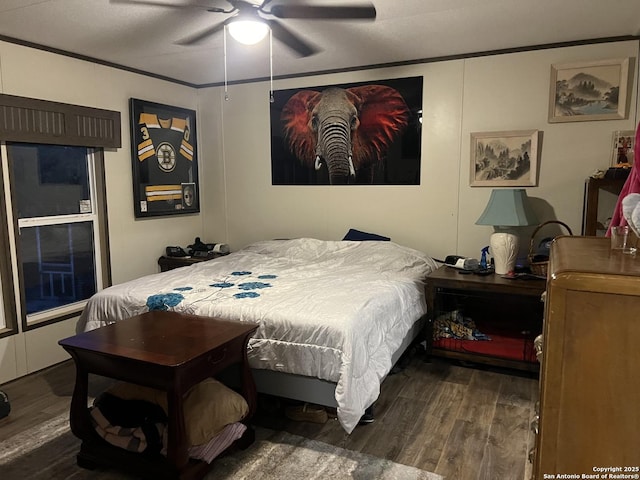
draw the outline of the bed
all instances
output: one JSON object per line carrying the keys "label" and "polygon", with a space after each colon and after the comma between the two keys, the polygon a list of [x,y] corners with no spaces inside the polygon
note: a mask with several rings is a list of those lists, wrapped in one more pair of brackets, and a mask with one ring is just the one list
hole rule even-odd
{"label": "bed", "polygon": [[434,261],[425,253],[388,241],[325,241],[309,238],[257,242],[231,254],[208,261],[140,278],[104,289],[89,300],[79,319],[77,331],[88,331],[154,309],[174,311],[232,320],[256,322],[260,325],[248,346],[248,359],[253,370],[258,391],[336,407],[338,419],[346,432],[351,433],[366,410],[378,397],[381,383],[403,351],[419,333],[426,311],[423,280],[426,275],[437,267]]}

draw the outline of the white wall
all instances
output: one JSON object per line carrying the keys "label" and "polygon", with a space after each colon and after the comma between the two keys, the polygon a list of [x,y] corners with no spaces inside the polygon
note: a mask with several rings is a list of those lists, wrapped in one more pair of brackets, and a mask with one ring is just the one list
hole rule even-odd
{"label": "white wall", "polygon": [[[253,241],[271,238],[310,236],[325,239],[341,239],[350,227],[365,229],[391,236],[394,241],[430,251],[438,244],[442,252],[453,250],[444,244],[457,227],[457,209],[460,145],[459,141],[462,105],[463,61],[357,72],[345,74],[277,81],[276,89],[294,88],[327,84],[424,75],[424,101],[423,124],[428,124],[422,144],[423,159],[451,159],[451,161],[434,161],[427,169],[423,160],[420,186],[271,186],[271,175],[268,83],[229,86],[230,101],[223,101],[224,93],[221,88],[202,89],[199,93],[199,112],[212,111],[222,104],[223,152],[219,159],[223,165],[216,170],[225,172],[227,220],[227,239],[233,250]],[[220,180],[207,178],[208,184]]]}
{"label": "white wall", "polygon": [[[122,147],[105,153],[107,195],[110,251],[113,282],[118,283],[158,271],[157,258],[164,253],[165,246],[171,244],[186,245],[192,243],[195,236],[202,235],[204,220],[207,215],[207,205],[202,206],[202,215],[182,215],[174,217],[136,220],[134,216],[128,102],[130,97],[195,109],[197,105],[197,92],[192,88],[66,57],[8,43],[0,42],[0,93],[29,97],[119,111],[121,112]],[[75,319],[70,320],[0,339],[0,383],[69,358],[62,348],[57,345],[57,340],[75,334]],[[206,164],[208,159],[205,151],[200,156],[201,164]]]}
{"label": "white wall", "polygon": [[[489,197],[491,188],[469,188],[470,132],[533,129],[543,132],[538,186],[527,190],[542,221],[557,218],[569,224],[576,234],[581,230],[583,182],[594,169],[608,167],[612,131],[635,129],[637,122],[637,60],[635,64],[629,117],[625,120],[548,124],[547,115],[551,63],[638,56],[638,42],[632,41],[509,54],[276,81],[276,90],[414,76],[424,76],[421,183],[415,186],[271,186],[268,84],[264,82],[229,86],[230,100],[225,102],[222,87],[197,90],[164,81],[0,41],[0,92],[10,94],[121,111],[123,148],[105,152],[110,249],[114,284],[158,271],[156,262],[167,244],[189,245],[197,235],[208,241],[229,243],[233,249],[267,238],[307,236],[338,240],[352,227],[388,235],[392,240],[424,251],[439,259],[452,252],[477,257],[492,229],[474,225]],[[138,220],[134,219],[128,103],[130,96],[198,110],[201,214]],[[56,341],[74,333],[74,319],[0,340],[0,383],[68,358]]]}
{"label": "white wall", "polygon": [[[612,132],[616,130],[634,130],[636,126],[637,61],[635,62],[628,120],[552,123],[547,122],[551,64],[638,56],[638,41],[629,41],[490,56],[384,69],[362,71],[275,81],[275,90],[414,76],[424,76],[422,158],[421,181],[419,186],[271,186],[268,86],[267,82],[229,86],[230,101],[224,101],[221,87],[199,90],[199,112],[216,111],[223,105],[215,126],[217,148],[223,147],[216,158],[215,177],[206,179],[209,185],[224,183],[226,190],[226,239],[234,250],[253,241],[271,238],[310,236],[326,239],[339,239],[352,227],[387,235],[394,241],[425,251],[439,259],[450,253],[479,257],[481,248],[487,245],[492,228],[474,225],[489,199],[490,187],[469,187],[470,132],[480,132],[536,129],[541,131],[539,184],[527,189],[541,222],[557,219],[567,223],[575,234],[580,234],[584,181],[596,169],[609,167]],[[521,253],[525,257],[533,227],[522,231]]]}
{"label": "white wall", "polygon": [[[182,245],[193,242],[194,235],[201,232],[206,210],[200,215],[181,215],[170,217],[135,219],[133,209],[132,175],[129,113],[128,102],[131,97],[193,109],[197,108],[197,91],[192,88],[108,67],[7,43],[0,42],[0,75],[2,79],[2,93],[107,109],[121,112],[122,147],[105,153],[107,196],[113,282],[118,283],[149,273],[157,272],[157,260],[169,242]],[[207,163],[207,152],[201,152],[201,163]]]}
{"label": "white wall", "polygon": [[[581,234],[584,182],[594,170],[609,168],[611,154],[612,132],[616,130],[635,130],[637,123],[636,105],[637,99],[637,61],[634,65],[634,82],[631,87],[630,112],[627,120],[554,123],[548,123],[550,64],[638,56],[638,42],[614,43],[562,48],[465,60],[464,99],[462,130],[462,170],[460,178],[460,200],[458,249],[462,254],[479,255],[479,249],[486,244],[492,228],[473,225],[485,207],[490,192],[488,188],[468,187],[468,169],[470,154],[469,133],[477,131],[514,130],[537,129],[542,132],[541,151],[538,186],[526,189],[541,222],[559,219],[568,224],[575,234]],[[523,229],[521,245],[527,252],[532,229]]]}

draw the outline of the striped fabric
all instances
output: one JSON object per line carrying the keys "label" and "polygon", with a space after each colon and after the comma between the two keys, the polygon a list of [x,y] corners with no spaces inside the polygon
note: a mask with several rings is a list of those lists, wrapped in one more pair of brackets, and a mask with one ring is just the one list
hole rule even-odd
{"label": "striped fabric", "polygon": [[[122,448],[129,451],[140,453],[145,451],[148,446],[146,436],[141,427],[132,427],[130,428],[112,425],[109,421],[102,413],[98,407],[92,407],[90,410],[90,415],[97,433],[106,441],[112,445]],[[164,423],[155,423],[159,437],[162,438],[166,427]]]}
{"label": "striped fabric", "polygon": [[[130,451],[138,453],[144,452],[148,446],[146,436],[141,427],[130,428],[112,425],[102,413],[99,408],[94,406],[90,410],[90,415],[96,431],[103,439],[112,445]],[[236,422],[228,425],[206,443],[201,445],[191,446],[188,450],[189,457],[210,463],[230,446],[233,442],[242,437],[248,427],[242,423]],[[166,456],[167,430],[165,423],[155,423],[159,437],[163,439],[163,445],[162,454]]]}
{"label": "striped fabric", "polygon": [[237,422],[228,425],[219,433],[213,437],[206,444],[189,447],[189,456],[192,458],[202,460],[208,463],[210,463],[236,440],[242,437],[247,428],[243,423]]}

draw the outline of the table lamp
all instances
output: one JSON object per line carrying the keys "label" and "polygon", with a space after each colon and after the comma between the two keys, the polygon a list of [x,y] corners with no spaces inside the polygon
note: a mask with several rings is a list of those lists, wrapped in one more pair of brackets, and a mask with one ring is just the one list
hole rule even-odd
{"label": "table lamp", "polygon": [[475,223],[479,225],[489,225],[494,226],[495,231],[490,238],[490,251],[494,260],[495,274],[508,274],[514,270],[519,247],[518,236],[510,232],[511,227],[537,225],[539,222],[529,203],[527,194],[525,189],[493,189],[489,201],[484,211]]}

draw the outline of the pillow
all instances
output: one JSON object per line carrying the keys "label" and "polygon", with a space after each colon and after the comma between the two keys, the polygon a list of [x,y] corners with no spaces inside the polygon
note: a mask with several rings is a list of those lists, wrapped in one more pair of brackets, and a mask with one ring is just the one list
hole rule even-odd
{"label": "pillow", "polygon": [[[246,400],[239,394],[214,379],[209,378],[191,388],[185,395],[183,403],[186,435],[189,446],[206,444],[210,439],[224,429],[226,425],[240,421],[247,415],[249,409]],[[160,405],[168,415],[168,405],[166,392],[143,386],[122,382],[118,382],[106,391],[124,400],[145,400]]]}
{"label": "pillow", "polygon": [[361,231],[354,229],[350,229],[347,233],[343,239],[343,241],[390,241],[390,237],[385,237],[377,234],[369,233]]}

